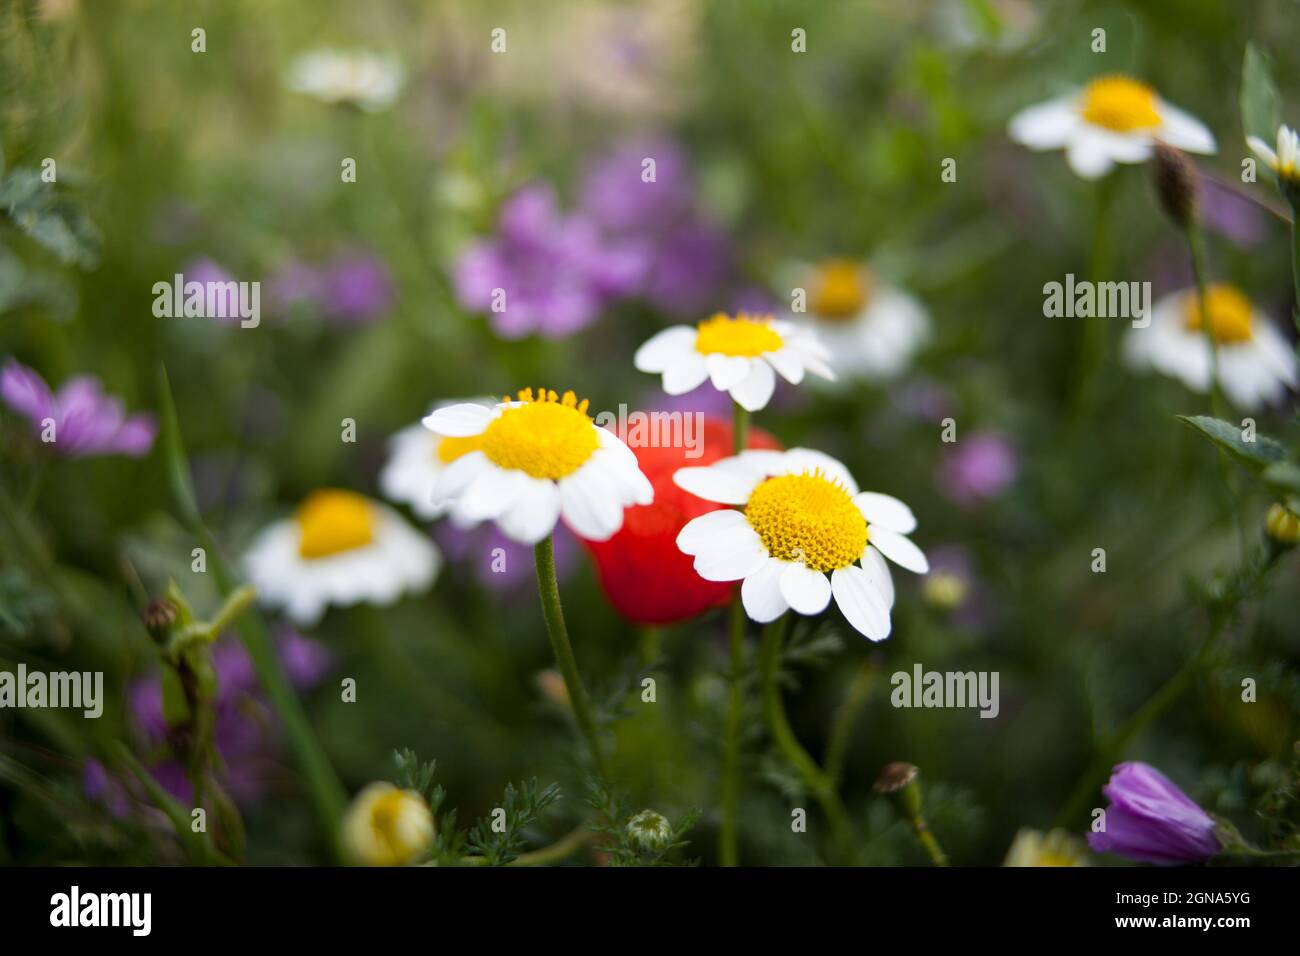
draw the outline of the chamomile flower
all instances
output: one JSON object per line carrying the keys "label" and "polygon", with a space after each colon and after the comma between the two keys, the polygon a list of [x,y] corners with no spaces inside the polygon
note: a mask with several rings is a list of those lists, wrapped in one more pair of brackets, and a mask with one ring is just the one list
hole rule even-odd
{"label": "chamomile flower", "polygon": [[390,106],[399,93],[403,80],[403,68],[394,57],[364,51],[348,52],[325,49],[304,54],[294,62],[288,84],[293,91],[307,94],[329,104],[355,106],[372,113]]}
{"label": "chamomile flower", "polygon": [[386,782],[376,782],[365,787],[356,797],[343,820],[342,839],[352,861],[365,866],[403,866],[417,861],[431,847],[435,834],[435,825],[429,806],[421,795],[413,791],[400,789]]}
{"label": "chamomile flower", "polygon": [[831,355],[811,333],[790,322],[744,313],[732,317],[719,313],[693,327],[680,325],[663,330],[644,343],[635,354],[634,365],[639,371],[662,374],[663,388],[670,395],[686,394],[709,379],[715,389],[728,393],[736,403],[752,413],[765,407],[774,392],[776,372],[792,384],[799,384],[807,371],[833,381],[835,375],[826,363]]}
{"label": "chamomile flower", "polygon": [[791,318],[812,332],[834,357],[836,370],[848,377],[884,380],[896,377],[909,367],[914,356],[929,338],[931,330],[930,316],[920,302],[905,292],[876,278],[864,263],[846,259],[829,259],[813,266],[803,265],[793,266],[788,270],[794,287],[806,292],[806,313]]}
{"label": "chamomile flower", "polygon": [[[1207,289],[1208,335],[1195,288],[1167,295],[1153,305],[1148,327],[1128,329],[1124,342],[1124,356],[1128,364],[1137,369],[1151,368],[1182,381],[1187,388],[1203,393],[1210,391],[1212,370],[1227,397],[1236,406],[1247,411],[1279,400],[1288,388],[1297,387],[1297,360],[1283,337],[1240,290],[1225,284],[1214,284]],[[1215,342],[1213,357],[1207,337]]]}
{"label": "chamomile flower", "polygon": [[1070,167],[1083,179],[1098,179],[1110,171],[1116,163],[1139,163],[1148,160],[1157,141],[1188,152],[1212,155],[1216,149],[1214,137],[1206,126],[1190,114],[1165,102],[1151,86],[1126,76],[1112,75],[1096,78],[1079,91],[1032,106],[1016,114],[1009,123],[1010,137],[1033,150],[1065,149]]}
{"label": "chamomile flower", "polygon": [[929,571],[926,556],[907,536],[917,524],[906,504],[888,495],[860,491],[843,464],[816,450],[797,448],[785,452],[749,450],[706,467],[678,469],[673,479],[681,488],[704,499],[741,508],[710,512],[687,523],[676,539],[680,550],[695,557],[695,571],[708,581],[742,581],[741,598],[748,617],[762,624],[776,619],[788,609],[807,615],[819,614],[833,598],[851,625],[874,642],[890,635],[894,588],[885,558],[919,574]]}
{"label": "chamomile flower", "polygon": [[[434,520],[447,514],[450,509],[448,501],[434,502],[433,490],[439,476],[451,463],[479,447],[477,438],[449,438],[433,433],[420,421],[395,433],[389,440],[389,456],[379,475],[379,486],[384,496],[390,500],[407,504],[418,517],[424,520]],[[453,512],[451,519],[459,528],[474,524]]]}
{"label": "chamomile flower", "polygon": [[309,495],[290,518],[271,524],[257,536],[244,559],[250,582],[256,586],[264,603],[282,608],[293,621],[306,627],[316,623],[329,605],[346,606],[364,602],[385,605],[395,602],[402,594],[422,591],[432,583],[442,560],[433,541],[410,526],[395,510],[354,492],[324,488]]}
{"label": "chamomile flower", "polygon": [[477,442],[476,447],[452,461],[439,475],[434,486],[434,502],[444,503],[466,521],[494,520],[506,536],[521,543],[536,544],[551,534],[560,516],[578,536],[602,542],[622,527],[624,509],[631,504],[649,504],[654,493],[630,449],[613,433],[597,426],[587,412],[588,402],[567,391],[561,398],[555,391],[523,389],[515,401],[505,401],[491,408],[472,404],[455,405],[435,411],[423,420],[424,426],[442,438]]}
{"label": "chamomile flower", "polygon": [[1081,867],[1089,865],[1088,851],[1085,845],[1070,833],[1059,829],[1045,832],[1024,828],[1017,833],[1004,861],[1003,867]]}
{"label": "chamomile flower", "polygon": [[1300,136],[1288,126],[1283,125],[1278,128],[1276,139],[1276,152],[1262,140],[1254,136],[1247,136],[1247,143],[1251,150],[1264,161],[1283,185],[1300,182]]}

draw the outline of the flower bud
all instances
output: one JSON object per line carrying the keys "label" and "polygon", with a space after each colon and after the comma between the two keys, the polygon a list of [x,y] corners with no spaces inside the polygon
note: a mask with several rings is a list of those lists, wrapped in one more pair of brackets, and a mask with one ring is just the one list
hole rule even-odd
{"label": "flower bud", "polygon": [[919,769],[914,765],[903,762],[893,762],[884,767],[872,788],[876,793],[891,796],[894,800],[903,816],[910,821],[918,818],[921,814],[922,800],[918,781]]}
{"label": "flower bud", "polygon": [[646,809],[632,816],[626,825],[626,831],[630,841],[640,849],[653,851],[665,849],[672,842],[672,828],[668,820],[659,813]]}
{"label": "flower bud", "polygon": [[386,782],[376,782],[365,787],[355,798],[344,819],[342,827],[342,839],[347,852],[356,864],[370,866],[400,866],[414,862],[430,848],[436,832],[431,811],[421,795],[413,791],[400,789]]}
{"label": "flower bud", "polygon": [[165,599],[158,599],[151,602],[142,613],[142,620],[151,637],[158,643],[164,643],[171,627],[177,619],[178,613],[177,607],[172,601]]}
{"label": "flower bud", "polygon": [[1154,184],[1161,207],[1173,223],[1181,229],[1187,229],[1194,222],[1196,214],[1196,173],[1194,165],[1182,152],[1159,142],[1155,148],[1152,166]]}
{"label": "flower bud", "polygon": [[1288,547],[1294,546],[1300,542],[1300,516],[1281,503],[1274,503],[1269,509],[1266,519],[1266,530],[1268,535],[1277,542]]}

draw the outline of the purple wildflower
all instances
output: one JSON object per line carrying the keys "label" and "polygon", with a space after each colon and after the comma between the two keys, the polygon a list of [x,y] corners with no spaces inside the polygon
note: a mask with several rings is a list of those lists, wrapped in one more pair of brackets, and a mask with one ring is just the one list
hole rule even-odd
{"label": "purple wildflower", "polygon": [[58,453],[67,457],[84,457],[117,454],[140,458],[150,450],[157,434],[157,425],[154,416],[144,413],[126,416],[121,400],[105,394],[98,379],[92,376],[76,376],[66,381],[54,394],[38,373],[10,358],[0,372],[0,397],[11,408],[29,420],[36,434],[44,437],[49,427],[50,443]]}
{"label": "purple wildflower", "polygon": [[391,308],[394,297],[394,291],[392,279],[383,261],[373,254],[357,251],[338,256],[332,262],[325,277],[323,306],[327,316],[337,321],[347,323],[364,323],[380,317]]}
{"label": "purple wildflower", "polygon": [[958,440],[939,466],[936,481],[941,490],[957,504],[968,507],[997,496],[1013,483],[1019,473],[1019,455],[1013,443],[1000,433],[992,431],[982,431]]}
{"label": "purple wildflower", "polygon": [[1163,865],[1198,863],[1206,861],[1222,849],[1215,835],[1215,821],[1163,774],[1147,763],[1127,762],[1116,766],[1103,792],[1110,802],[1105,811],[1105,830],[1088,834],[1089,843],[1095,851],[1112,853],[1129,859]]}
{"label": "purple wildflower", "polygon": [[507,200],[501,210],[497,236],[474,244],[461,255],[454,268],[457,296],[465,308],[488,313],[495,331],[508,340],[536,333],[549,337],[564,337],[591,324],[607,304],[638,289],[646,269],[645,253],[634,243],[610,240],[590,217],[580,214],[562,215],[551,187],[536,183],[520,190]]}

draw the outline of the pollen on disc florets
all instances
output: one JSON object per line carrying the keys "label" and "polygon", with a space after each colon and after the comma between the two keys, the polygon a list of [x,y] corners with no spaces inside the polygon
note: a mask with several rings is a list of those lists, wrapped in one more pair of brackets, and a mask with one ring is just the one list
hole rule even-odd
{"label": "pollen on disc florets", "polygon": [[560,395],[553,390],[539,389],[535,396],[532,389],[523,389],[517,395],[518,404],[505,408],[487,427],[481,435],[481,449],[490,461],[504,469],[522,471],[534,478],[559,480],[578,470],[600,446],[595,424],[587,413],[588,399],[578,401],[572,390]]}
{"label": "pollen on disc florets", "polygon": [[753,491],[744,510],[745,515],[770,555],[781,560],[804,563],[810,569],[826,572],[849,566],[860,558],[867,544],[868,534],[866,521],[844,486],[828,478],[819,469],[810,473],[772,477],[762,483]]}
{"label": "pollen on disc florets", "polygon": [[861,263],[846,259],[832,259],[822,263],[816,268],[810,293],[809,307],[817,317],[829,320],[849,319],[858,315],[870,296],[871,290],[871,278],[866,269]]}
{"label": "pollen on disc florets", "polygon": [[698,325],[695,347],[699,354],[720,354],[732,357],[756,357],[766,352],[778,351],[785,345],[782,337],[772,326],[772,317],[753,315],[741,312],[732,318],[723,313],[718,313]]}
{"label": "pollen on disc florets", "polygon": [[349,491],[334,489],[322,489],[312,493],[300,505],[294,516],[300,530],[299,555],[305,559],[323,558],[371,544],[374,534],[374,512],[372,504],[363,496]]}
{"label": "pollen on disc florets", "polygon": [[1157,107],[1158,100],[1154,89],[1146,84],[1126,76],[1113,75],[1100,77],[1090,82],[1083,92],[1081,111],[1083,118],[1094,125],[1118,132],[1130,132],[1158,127],[1162,122]]}
{"label": "pollen on disc florets", "polygon": [[[1231,344],[1249,341],[1252,337],[1251,317],[1253,310],[1249,299],[1234,287],[1222,283],[1211,285],[1205,292],[1206,308],[1209,314],[1209,329],[1211,337],[1219,344]],[[1189,295],[1186,311],[1186,327],[1191,331],[1201,331],[1205,326],[1198,295]]]}

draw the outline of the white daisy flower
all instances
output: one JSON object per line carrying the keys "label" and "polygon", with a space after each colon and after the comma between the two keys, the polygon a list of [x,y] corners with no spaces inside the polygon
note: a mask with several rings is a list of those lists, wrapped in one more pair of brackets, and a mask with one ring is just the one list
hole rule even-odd
{"label": "white daisy flower", "polygon": [[741,507],[710,512],[687,523],[677,537],[678,548],[693,556],[696,573],[710,582],[742,580],[741,597],[747,616],[760,623],[773,621],[788,609],[815,616],[827,607],[832,596],[850,624],[874,642],[890,635],[894,588],[885,558],[921,575],[930,568],[924,554],[906,535],[916,528],[916,520],[906,504],[888,495],[859,491],[855,481],[842,463],[816,450],[798,448],[783,452],[750,450],[707,466],[677,469],[673,482],[690,493],[707,500]]}
{"label": "white daisy flower", "polygon": [[[449,501],[435,502],[433,492],[438,477],[451,463],[478,448],[478,437],[453,438],[437,435],[419,422],[400,430],[389,439],[389,456],[379,475],[379,486],[384,496],[390,500],[408,505],[419,519],[430,521],[445,516],[451,509]],[[461,528],[474,523],[453,511],[450,519]],[[437,411],[440,406],[435,406],[430,413]]]}
{"label": "white daisy flower", "polygon": [[587,413],[588,401],[579,402],[571,391],[559,397],[555,391],[523,389],[516,401],[507,401],[490,408],[468,403],[437,410],[423,420],[424,426],[445,439],[476,439],[479,447],[455,459],[439,475],[433,491],[435,503],[444,503],[466,521],[494,520],[506,536],[521,543],[536,544],[548,536],[561,516],[575,533],[590,540],[605,541],[622,527],[624,508],[653,501],[653,490],[630,449],[613,433],[597,426]]}
{"label": "white daisy flower", "polygon": [[1186,289],[1163,297],[1153,305],[1149,327],[1128,329],[1124,341],[1124,357],[1129,365],[1138,369],[1151,368],[1182,381],[1187,388],[1204,394],[1210,390],[1212,369],[1216,370],[1218,382],[1231,403],[1246,411],[1279,401],[1288,387],[1297,388],[1297,359],[1286,340],[1237,288],[1217,283],[1206,290],[1207,309],[1210,314],[1209,336],[1216,343],[1212,357],[1196,289]]}
{"label": "white daisy flower", "polygon": [[342,841],[352,862],[368,866],[400,866],[415,862],[431,847],[435,834],[435,825],[429,806],[421,795],[413,791],[400,789],[387,782],[376,782],[365,787],[356,797],[345,815],[342,826]]}
{"label": "white daisy flower", "polygon": [[305,627],[316,623],[329,605],[346,606],[362,602],[385,605],[395,602],[403,593],[424,591],[434,580],[442,559],[432,540],[410,526],[400,514],[385,505],[349,491],[325,488],[309,495],[290,518],[276,522],[261,531],[243,559],[250,582],[257,587],[261,600],[271,607],[282,607],[294,622]]}
{"label": "white daisy flower", "polygon": [[1117,163],[1141,163],[1149,158],[1157,141],[1188,152],[1212,155],[1216,150],[1215,138],[1206,126],[1194,117],[1162,100],[1151,86],[1128,77],[1115,75],[1096,78],[1082,90],[1027,108],[1014,116],[1008,125],[1011,138],[1034,150],[1066,149],[1068,162],[1076,174],[1087,180],[1103,177]]}
{"label": "white daisy flower", "polygon": [[362,51],[350,52],[331,50],[318,50],[301,56],[293,63],[288,86],[294,91],[304,93],[329,104],[355,106],[371,112],[385,109],[394,102],[402,86],[404,71],[395,57]]}
{"label": "white daisy flower", "polygon": [[811,333],[791,322],[739,313],[734,319],[720,312],[694,327],[679,325],[661,331],[643,344],[635,354],[634,365],[639,371],[662,374],[663,390],[670,395],[685,394],[709,379],[717,390],[727,392],[738,405],[751,412],[765,408],[775,389],[775,371],[792,384],[800,384],[807,370],[832,381],[836,377],[827,364],[831,355]]}
{"label": "white daisy flower", "polygon": [[916,354],[930,337],[931,325],[929,314],[919,301],[904,291],[875,279],[865,264],[848,259],[830,259],[814,266],[796,265],[788,270],[794,287],[806,291],[807,313],[791,315],[792,320],[813,332],[834,358],[836,370],[847,376],[877,380],[893,379],[907,370]]}
{"label": "white daisy flower", "polygon": [[1277,131],[1276,152],[1262,140],[1254,136],[1247,136],[1247,144],[1254,153],[1261,158],[1280,180],[1291,181],[1300,180],[1300,136],[1286,125],[1281,125]]}

